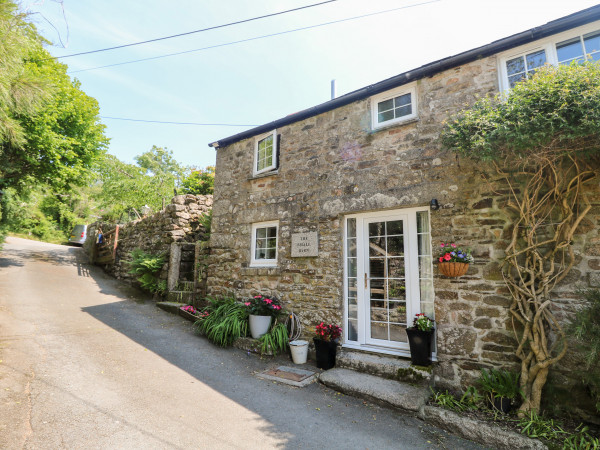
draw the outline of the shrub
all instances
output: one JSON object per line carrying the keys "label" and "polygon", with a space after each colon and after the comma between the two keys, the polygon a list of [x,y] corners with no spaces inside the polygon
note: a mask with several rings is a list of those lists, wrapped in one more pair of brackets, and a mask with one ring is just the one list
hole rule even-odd
{"label": "shrub", "polygon": [[131,268],[129,273],[138,275],[137,280],[141,285],[142,288],[152,293],[158,293],[162,294],[166,289],[166,281],[158,279],[157,274],[162,268],[164,264],[164,255],[154,255],[145,252],[140,249],[135,249],[131,254],[132,260],[129,264]]}
{"label": "shrub", "polygon": [[236,298],[228,297],[229,298],[218,299],[208,298],[209,305],[201,313],[202,319],[195,323],[196,331],[206,336],[210,341],[219,346],[224,347],[230,346],[237,338],[247,336],[248,324],[248,315],[245,306],[234,299]]}
{"label": "shrub", "polygon": [[481,386],[483,391],[488,394],[489,398],[492,399],[498,397],[502,397],[510,399],[514,399],[522,395],[519,385],[519,373],[502,370],[493,369],[488,370],[482,368],[480,377],[478,381]]}

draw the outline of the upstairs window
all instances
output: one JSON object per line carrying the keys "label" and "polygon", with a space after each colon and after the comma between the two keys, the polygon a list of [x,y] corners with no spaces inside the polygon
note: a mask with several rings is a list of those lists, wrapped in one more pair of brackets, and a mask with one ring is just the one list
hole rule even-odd
{"label": "upstairs window", "polygon": [[543,49],[517,56],[506,61],[506,70],[508,78],[509,86],[511,88],[519,81],[530,78],[532,76],[536,69],[542,66],[546,63],[546,53]]}
{"label": "upstairs window", "polygon": [[374,129],[416,118],[417,114],[416,95],[416,90],[414,85],[410,86],[403,86],[397,89],[380,94],[372,98],[372,127]]}
{"label": "upstairs window", "polygon": [[256,175],[275,170],[277,167],[277,138],[276,129],[271,132],[260,136],[255,139],[255,148],[254,167],[253,174]]}
{"label": "upstairs window", "polygon": [[558,63],[561,64],[567,65],[574,61],[582,62],[588,58],[594,61],[598,61],[600,58],[600,32],[595,32],[557,43],[556,47]]}
{"label": "upstairs window", "polygon": [[252,225],[251,266],[277,266],[278,230],[278,221],[273,222],[267,222],[257,223]]}

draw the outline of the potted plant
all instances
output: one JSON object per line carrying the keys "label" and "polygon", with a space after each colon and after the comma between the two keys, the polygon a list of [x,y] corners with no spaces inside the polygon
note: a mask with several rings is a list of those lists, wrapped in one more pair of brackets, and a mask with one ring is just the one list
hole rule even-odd
{"label": "potted plant", "polygon": [[194,322],[198,320],[200,311],[199,311],[192,305],[184,305],[186,306],[181,306],[179,309],[179,315],[190,321]]}
{"label": "potted plant", "polygon": [[428,366],[432,364],[432,346],[434,331],[434,320],[430,318],[423,313],[420,313],[415,315],[412,327],[407,328],[406,330],[409,342],[412,364],[422,366]]}
{"label": "potted plant", "polygon": [[272,317],[275,317],[279,315],[282,309],[279,299],[275,297],[266,297],[262,295],[257,295],[243,303],[246,307],[249,315],[249,321],[250,331],[252,338],[257,339],[259,338],[268,332],[271,324]]}
{"label": "potted plant", "polygon": [[516,372],[512,372],[505,370],[498,370],[493,368],[489,370],[482,369],[480,377],[478,381],[486,395],[486,398],[491,408],[507,414],[511,409],[513,405],[513,401],[518,397],[523,395],[519,385],[519,374]]}
{"label": "potted plant", "polygon": [[438,267],[440,272],[447,277],[459,277],[464,275],[468,272],[469,263],[473,263],[474,259],[471,254],[471,250],[469,249],[465,250],[459,247],[454,243],[447,244],[443,242],[440,246],[441,250],[438,260]]}
{"label": "potted plant", "polygon": [[333,324],[326,325],[322,322],[316,326],[316,337],[313,338],[316,354],[316,361],[317,367],[326,370],[335,367],[336,359],[336,352],[339,338],[342,332],[341,327]]}

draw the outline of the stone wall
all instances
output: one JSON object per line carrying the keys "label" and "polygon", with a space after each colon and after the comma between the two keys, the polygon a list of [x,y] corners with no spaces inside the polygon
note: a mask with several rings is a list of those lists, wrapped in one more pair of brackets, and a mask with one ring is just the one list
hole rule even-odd
{"label": "stone wall", "polygon": [[[201,216],[212,209],[212,196],[179,195],[174,197],[171,202],[162,210],[150,216],[119,226],[118,244],[114,264],[105,265],[106,271],[117,278],[134,282],[135,276],[129,273],[130,268],[128,263],[131,259],[131,252],[138,248],[153,254],[165,254],[165,264],[159,278],[166,280],[168,273],[168,263],[171,244],[175,242],[183,243],[188,242],[193,244],[189,247],[184,249],[181,264],[181,272],[185,279],[189,279],[191,273],[193,273],[194,249],[193,243],[207,239],[206,232],[200,222]],[[100,228],[105,232],[114,229],[115,225],[98,222],[91,225],[88,230],[88,237],[84,247],[89,255],[96,236],[95,231]]]}
{"label": "stone wall", "polygon": [[[488,57],[418,81],[418,120],[373,131],[370,126],[370,100],[366,99],[277,129],[280,142],[280,161],[278,173],[252,177],[254,139],[247,139],[217,150],[217,158],[208,288],[211,295],[233,293],[239,297],[247,297],[259,292],[280,296],[286,308],[300,313],[307,335],[321,321],[341,324],[343,320],[343,219],[346,214],[429,205],[431,198],[437,198],[442,209],[430,212],[434,251],[441,242],[452,241],[473,249],[476,260],[465,277],[447,280],[436,272],[434,278],[438,357],[436,380],[442,386],[458,389],[472,381],[481,367],[516,367],[515,342],[508,313],[509,295],[502,281],[499,266],[510,230],[510,220],[505,209],[507,190],[485,168],[461,159],[441,148],[439,136],[443,121],[475,100],[479,96],[498,92],[497,62],[495,57]],[[600,238],[598,234],[600,211],[599,187],[597,182],[591,187],[593,208],[575,239],[577,266],[556,292],[560,318],[569,317],[578,305],[575,295],[576,286],[598,285],[600,274]],[[279,259],[276,268],[249,268],[252,223],[279,219]],[[319,258],[291,258],[291,233],[317,231],[319,236]],[[555,382],[567,387],[576,383],[576,374],[570,373],[568,357],[555,372]]]}

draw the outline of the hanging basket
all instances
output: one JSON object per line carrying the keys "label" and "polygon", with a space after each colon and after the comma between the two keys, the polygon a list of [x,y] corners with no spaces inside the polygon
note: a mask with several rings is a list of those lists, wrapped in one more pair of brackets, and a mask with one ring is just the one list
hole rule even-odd
{"label": "hanging basket", "polygon": [[448,277],[459,277],[464,275],[467,273],[469,265],[468,263],[448,262],[439,262],[438,265],[440,273]]}

